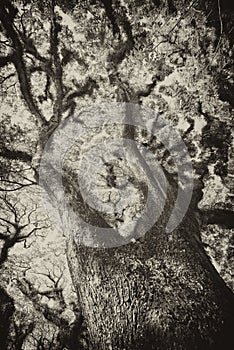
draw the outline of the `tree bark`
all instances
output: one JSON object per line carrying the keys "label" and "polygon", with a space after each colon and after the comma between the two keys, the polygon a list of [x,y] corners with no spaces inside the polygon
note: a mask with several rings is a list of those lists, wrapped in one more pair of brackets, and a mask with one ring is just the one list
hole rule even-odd
{"label": "tree bark", "polygon": [[[198,193],[194,192],[194,201],[182,223],[170,234],[165,232],[166,224],[174,202],[176,189],[172,185],[169,198],[163,214],[158,222],[144,237],[135,242],[118,248],[106,249],[99,249],[84,247],[71,238],[67,244],[67,256],[72,277],[83,313],[90,338],[89,348],[101,350],[170,350],[205,349],[214,350],[234,348],[234,343],[232,327],[234,320],[234,297],[211,263],[205,252],[200,239],[200,224],[197,217],[196,208],[198,201]],[[176,9],[183,10],[185,2],[177,1],[170,1],[171,13]],[[218,11],[213,11],[212,23],[208,21],[208,25],[219,25]],[[202,9],[208,14],[212,5],[208,2],[207,7],[201,1],[198,11]],[[111,18],[110,8],[103,1],[106,10]],[[116,26],[112,19],[113,32],[116,31]],[[73,200],[70,204],[76,209]]]}
{"label": "tree bark", "polygon": [[165,227],[171,207],[168,202],[164,212],[158,223],[146,234],[145,238],[131,244],[117,248],[107,249],[100,249],[90,248],[79,245],[73,240],[68,241],[67,252],[70,269],[82,309],[90,337],[90,349],[135,349],[167,350],[174,349],[232,349],[234,344],[232,333],[232,327],[234,319],[234,297],[210,262],[199,239],[199,225],[192,207],[184,220],[172,234],[165,233]]}

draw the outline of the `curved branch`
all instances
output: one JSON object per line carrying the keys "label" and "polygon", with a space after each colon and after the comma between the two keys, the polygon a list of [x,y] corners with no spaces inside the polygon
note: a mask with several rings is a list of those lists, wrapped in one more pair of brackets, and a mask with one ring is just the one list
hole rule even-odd
{"label": "curved branch", "polygon": [[4,1],[3,5],[0,12],[0,19],[7,36],[11,40],[14,52],[11,56],[11,61],[13,62],[18,75],[21,92],[28,107],[32,114],[36,116],[39,121],[43,124],[47,121],[42,114],[34,100],[31,90],[31,85],[30,80],[27,75],[27,69],[23,57],[23,47],[17,32],[14,27],[12,22],[12,18],[10,16],[10,8],[14,6],[8,1]]}

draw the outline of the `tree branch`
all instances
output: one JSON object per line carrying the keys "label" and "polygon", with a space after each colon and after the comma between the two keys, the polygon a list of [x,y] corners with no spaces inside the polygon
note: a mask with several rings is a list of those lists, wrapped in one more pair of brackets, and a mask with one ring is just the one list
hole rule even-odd
{"label": "tree branch", "polygon": [[14,51],[11,57],[12,62],[13,62],[16,69],[18,75],[21,92],[30,111],[43,125],[46,121],[46,120],[39,109],[33,97],[31,90],[31,85],[30,80],[27,75],[27,69],[23,57],[23,47],[17,32],[12,22],[12,16],[10,16],[10,13],[14,7],[9,0],[6,1],[4,0],[3,5],[0,12],[0,19],[7,36],[11,40]]}
{"label": "tree branch", "polygon": [[64,95],[64,89],[62,79],[62,67],[58,51],[58,47],[59,43],[58,34],[60,30],[60,27],[56,20],[56,17],[54,9],[56,3],[52,0],[51,17],[51,29],[50,48],[55,72],[54,73],[54,80],[56,92],[56,97],[54,103],[53,112],[53,116],[56,122],[59,123],[61,119],[62,106]]}
{"label": "tree branch", "polygon": [[27,280],[26,278],[20,279],[22,280],[17,279],[17,284],[22,293],[29,298],[32,302],[36,310],[42,314],[48,321],[54,324],[59,328],[64,327],[64,328],[69,327],[69,324],[67,320],[62,317],[60,313],[59,313],[55,310],[50,308],[46,305],[42,304],[39,295],[38,290],[34,287],[32,283]]}
{"label": "tree branch", "polygon": [[224,227],[228,229],[233,229],[234,227],[234,212],[230,210],[220,209],[209,209],[207,210],[202,210],[201,213],[203,217],[204,223],[208,225],[211,224],[216,224]]}
{"label": "tree branch", "polygon": [[19,160],[27,163],[31,163],[32,159],[32,156],[29,154],[23,151],[17,150],[11,150],[5,147],[2,147],[0,150],[0,156],[9,160]]}
{"label": "tree branch", "polygon": [[17,241],[19,236],[22,229],[21,227],[18,227],[15,232],[13,236],[13,237],[4,238],[4,242],[0,255],[0,267],[5,263],[8,257],[9,250],[14,246]]}

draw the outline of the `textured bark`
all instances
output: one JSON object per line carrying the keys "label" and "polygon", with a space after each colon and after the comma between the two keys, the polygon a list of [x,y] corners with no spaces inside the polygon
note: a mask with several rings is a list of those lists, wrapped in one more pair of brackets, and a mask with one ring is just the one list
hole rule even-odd
{"label": "textured bark", "polygon": [[[167,201],[163,214],[156,225],[142,238],[135,243],[112,249],[97,249],[80,246],[71,239],[68,243],[67,253],[70,269],[91,340],[89,349],[140,349],[182,349],[233,349],[232,327],[234,319],[234,297],[210,262],[205,253],[199,238],[200,227],[196,217],[194,207],[190,209],[185,219],[173,233],[169,234],[165,232],[165,227],[175,199],[176,190],[171,187],[170,196]],[[98,227],[101,222],[95,222]]]}
{"label": "textured bark", "polygon": [[[169,198],[163,214],[155,226],[142,238],[136,242],[119,248],[102,250],[80,246],[71,238],[67,245],[67,252],[70,269],[90,337],[89,349],[106,349],[163,350],[210,349],[215,350],[224,349],[232,349],[234,345],[232,333],[232,327],[234,320],[234,297],[210,262],[204,250],[200,240],[200,225],[195,208],[200,198],[200,192],[195,192],[191,207],[185,219],[173,233],[167,235],[165,228],[175,198],[176,188],[172,185]],[[168,3],[170,13],[175,13],[176,7],[186,12],[183,2],[172,1]],[[116,25],[112,18],[113,9],[103,1],[113,28],[113,33],[117,32]],[[80,208],[75,208],[76,199],[71,200],[72,208],[80,212]],[[117,85],[113,73],[109,80]],[[203,4],[207,13],[210,6],[210,2],[207,7]],[[216,13],[215,21],[216,26],[218,14]],[[198,10],[202,10],[202,1]],[[95,225],[95,218],[90,219]],[[96,225],[100,224],[97,217]],[[147,92],[141,95],[147,97]],[[71,187],[68,192],[72,193]],[[151,90],[149,85],[149,94]]]}
{"label": "textured bark", "polygon": [[78,246],[73,242],[68,242],[68,258],[73,277],[91,339],[90,349],[233,349],[232,327],[234,319],[234,301],[233,296],[212,266],[206,256],[200,243],[195,237],[198,227],[194,218],[190,217],[182,223],[178,230],[169,236],[156,226],[145,240],[132,245],[110,250],[98,250]]}

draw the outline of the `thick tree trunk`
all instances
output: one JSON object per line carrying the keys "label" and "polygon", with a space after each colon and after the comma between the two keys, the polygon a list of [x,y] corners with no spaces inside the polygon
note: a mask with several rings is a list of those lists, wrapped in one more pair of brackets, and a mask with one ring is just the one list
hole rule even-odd
{"label": "thick tree trunk", "polygon": [[234,298],[232,294],[211,264],[199,240],[199,225],[194,216],[190,213],[177,230],[170,234],[166,233],[163,229],[165,217],[147,233],[146,237],[135,243],[118,248],[101,250],[77,245],[74,241],[68,242],[68,259],[74,282],[86,322],[91,341],[90,349],[108,350],[139,349],[165,350],[176,349],[232,349],[234,345],[232,330],[234,319]]}
{"label": "thick tree trunk", "polygon": [[[98,249],[85,247],[78,244],[71,238],[68,242],[67,251],[69,266],[90,337],[90,349],[107,350],[113,349],[118,350],[173,350],[204,349],[209,350],[234,349],[234,339],[232,333],[232,329],[234,322],[234,296],[212,265],[204,250],[200,238],[200,226],[195,209],[200,198],[200,194],[195,191],[193,203],[183,221],[173,233],[169,234],[165,232],[165,227],[175,199],[176,190],[172,187],[171,192],[172,196],[168,201],[163,214],[155,226],[142,238],[136,242],[118,248],[106,249]],[[170,7],[173,12],[178,8],[184,10],[184,5],[179,1],[170,2]],[[219,22],[217,11],[215,21],[213,12],[213,23],[207,23],[218,27]],[[204,8],[208,13],[212,5],[209,1]]]}
{"label": "thick tree trunk", "polygon": [[[93,350],[186,350],[199,349],[214,350],[234,348],[234,340],[232,334],[232,327],[234,323],[234,297],[212,265],[204,250],[200,240],[200,228],[196,213],[196,207],[199,200],[197,192],[194,196],[194,201],[182,223],[170,235],[165,229],[176,197],[177,189],[172,186],[170,195],[160,219],[144,237],[132,243],[116,248],[107,249],[89,248],[79,244],[71,237],[67,244],[67,254],[70,269],[90,338],[89,348]],[[113,43],[113,52],[105,56],[110,86],[110,91],[114,86],[119,92],[126,85],[129,89],[125,95],[129,95],[128,101],[141,102],[140,97],[147,97],[155,85],[154,76],[158,83],[170,75],[165,64],[163,68],[159,57],[157,61],[157,67],[153,67],[153,83],[146,86],[146,90],[135,91],[135,101],[130,93],[138,88],[138,84],[132,88],[126,81],[131,74],[124,76],[125,71],[118,68],[134,47],[133,28],[137,39],[136,29],[137,24],[132,28],[126,11],[120,11],[120,2],[114,2],[118,21],[113,16],[112,2],[103,1],[104,7],[112,26],[113,34],[116,35],[122,29],[124,40],[116,48]],[[161,43],[174,44],[173,30],[181,24],[186,32],[190,28],[197,26],[191,18],[191,24],[183,19],[192,7],[194,12],[201,13],[204,9],[208,14],[212,2],[208,2],[207,7],[202,0],[199,8],[193,8],[195,1],[186,6],[183,1],[167,1],[168,11],[171,16],[179,9],[183,15],[164,33],[159,30],[162,40],[152,49],[156,52]],[[178,97],[180,104],[185,100],[185,110],[189,109],[190,95],[175,89],[175,97],[181,93],[182,97]],[[207,68],[215,58],[218,44],[211,60],[200,63],[207,75]],[[220,25],[220,11],[215,11],[216,16],[213,24],[207,20],[207,25]],[[197,37],[194,45],[205,39],[204,48],[211,39],[207,36],[204,29],[204,38]],[[197,81],[196,102],[198,106],[202,97],[197,93],[200,85],[199,70]],[[72,198],[71,205],[75,211],[85,211],[87,207],[76,208],[76,198]],[[99,217],[90,218],[94,226],[100,226]],[[161,56],[174,54],[177,47],[173,47],[172,54],[166,46],[167,53],[162,52]],[[183,61],[183,53],[190,52],[186,47],[181,50],[181,61]],[[129,65],[134,64],[135,55],[132,55],[128,62]],[[142,38],[147,37],[147,32],[141,31]],[[191,56],[194,61],[197,53],[191,52]],[[135,1],[136,6],[142,6],[141,2]],[[169,100],[173,94],[169,90],[168,95]],[[120,101],[126,101],[120,93]],[[177,74],[182,63],[178,63]],[[124,77],[123,82],[120,81],[121,73]],[[84,120],[83,124],[88,126],[88,121]],[[202,114],[194,108],[194,113]],[[72,189],[67,188],[72,196]],[[137,44],[141,47],[141,39]],[[154,1],[155,5],[161,1]],[[188,132],[194,127],[190,126]]]}

